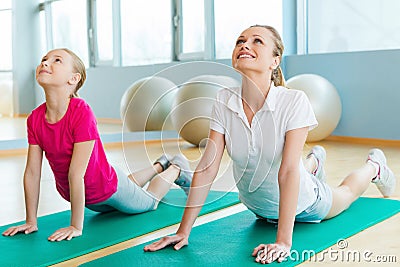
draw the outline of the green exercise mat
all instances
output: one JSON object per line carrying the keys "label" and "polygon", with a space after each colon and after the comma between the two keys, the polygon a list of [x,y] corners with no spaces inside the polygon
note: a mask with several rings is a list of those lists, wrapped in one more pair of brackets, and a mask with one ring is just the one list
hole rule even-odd
{"label": "green exercise mat", "polygon": [[[139,245],[82,265],[83,267],[128,266],[246,266],[260,266],[251,255],[254,248],[261,243],[273,243],[276,235],[276,225],[267,222],[256,218],[249,210],[242,212],[193,228],[189,242],[189,246],[183,248],[179,251],[174,251],[172,247],[155,252],[143,252],[144,245]],[[294,266],[306,260],[313,252],[317,253],[335,244],[345,247],[347,241],[345,239],[399,212],[400,208],[400,201],[383,199],[360,198],[344,213],[334,218],[318,224],[304,223],[295,223],[292,252],[289,259],[282,263],[271,263],[275,266]],[[322,255],[318,255],[316,260],[323,261]],[[329,262],[329,255],[325,255],[325,261]],[[336,251],[340,254],[340,247]],[[351,243],[347,249],[351,249]],[[341,256],[337,253],[336,257]]]}
{"label": "green exercise mat", "polygon": [[[47,237],[59,228],[68,226],[70,221],[70,211],[67,211],[45,216],[38,218],[39,231],[29,235],[21,234],[11,237],[0,236],[0,266],[46,266],[57,263],[101,249],[118,243],[180,222],[186,200],[186,196],[182,190],[178,189],[172,189],[159,205],[157,210],[135,215],[129,215],[118,212],[102,213],[98,213],[85,209],[85,215],[84,232],[81,237],[75,238],[70,241],[54,242],[47,241]],[[239,203],[238,194],[234,192],[225,192],[211,191],[200,214],[205,214],[234,205]],[[18,223],[0,227],[0,232],[5,231],[9,227]]]}

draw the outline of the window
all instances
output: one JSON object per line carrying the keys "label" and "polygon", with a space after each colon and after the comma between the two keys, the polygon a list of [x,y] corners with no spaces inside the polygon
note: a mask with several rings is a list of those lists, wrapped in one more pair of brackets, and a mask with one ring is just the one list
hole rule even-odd
{"label": "window", "polygon": [[13,87],[12,64],[12,5],[11,0],[2,0],[0,3],[0,19],[1,31],[0,54],[0,117],[5,116],[13,116]]}
{"label": "window", "polygon": [[46,19],[46,15],[44,10],[40,10],[39,14],[40,28],[40,56],[44,56],[48,49],[48,47],[51,47],[51,45],[48,45],[47,31]]}
{"label": "window", "polygon": [[97,52],[97,63],[105,62],[109,62],[113,60],[114,56],[113,55],[113,0],[97,0],[95,7],[96,36]]}
{"label": "window", "polygon": [[47,36],[47,38],[51,38],[50,43],[51,47],[47,48],[50,49],[64,47],[68,48],[75,52],[84,62],[87,67],[89,64],[88,48],[87,27],[87,12],[86,1],[78,0],[61,0],[59,1],[49,2],[51,10],[51,14],[47,13],[50,17],[50,24],[52,28],[51,33],[52,36]]}
{"label": "window", "polygon": [[198,53],[203,54],[205,49],[204,43],[205,45],[204,35],[205,31],[204,2],[203,0],[182,0],[182,7],[180,23],[182,27],[182,36],[181,38],[182,48],[180,52],[186,54],[193,53],[191,54]]}
{"label": "window", "polygon": [[400,48],[400,21],[398,17],[398,12],[400,9],[400,1],[396,0],[308,0],[308,53],[314,53],[337,52],[369,50],[392,49]]}
{"label": "window", "polygon": [[0,19],[1,31],[0,54],[0,70],[5,71],[12,71],[12,18],[11,1],[2,1],[0,5]]}
{"label": "window", "polygon": [[237,38],[243,30],[250,26],[257,24],[266,25],[270,25],[277,29],[282,36],[282,0],[267,1],[263,0],[248,0],[245,2],[241,1],[219,0],[214,0],[215,28],[215,54],[217,59],[226,58],[231,58],[231,54]]}
{"label": "window", "polygon": [[256,24],[270,25],[282,32],[282,0],[267,1],[263,0],[249,0],[244,4],[251,9],[251,15],[247,12],[243,12],[243,2],[226,0],[128,0],[41,0],[41,20],[45,21],[46,29],[47,49],[58,47],[67,47],[76,52],[88,66],[106,65],[115,66],[127,66],[168,63],[174,60],[192,60],[197,59],[208,60],[230,58],[235,41],[241,31],[250,26]]}
{"label": "window", "polygon": [[121,0],[121,42],[122,66],[149,64],[171,62],[172,58],[173,45],[172,38],[172,22],[171,1],[159,0],[149,0],[145,1],[139,0]]}
{"label": "window", "polygon": [[12,1],[10,0],[2,0],[0,3],[0,10],[9,9],[11,9],[12,5]]}

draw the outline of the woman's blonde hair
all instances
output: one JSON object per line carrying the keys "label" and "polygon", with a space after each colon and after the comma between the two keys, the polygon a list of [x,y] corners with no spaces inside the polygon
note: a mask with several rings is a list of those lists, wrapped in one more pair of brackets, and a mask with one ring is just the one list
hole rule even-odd
{"label": "woman's blonde hair", "polygon": [[62,50],[66,52],[72,57],[73,61],[73,66],[74,72],[76,72],[80,74],[81,75],[81,79],[80,80],[77,84],[75,90],[71,96],[72,97],[79,97],[78,92],[78,91],[82,86],[84,83],[86,79],[86,70],[85,66],[83,62],[75,53],[70,50],[66,48],[60,48],[60,50]]}
{"label": "woman's blonde hair", "polygon": [[[250,27],[262,27],[268,30],[272,33],[272,37],[274,44],[273,55],[279,57],[282,61],[282,56],[284,51],[284,47],[283,42],[280,35],[277,30],[273,27],[268,25],[254,25]],[[275,86],[285,86],[285,81],[284,76],[282,70],[280,66],[277,67],[277,68],[273,70],[272,74],[271,79],[274,83]]]}

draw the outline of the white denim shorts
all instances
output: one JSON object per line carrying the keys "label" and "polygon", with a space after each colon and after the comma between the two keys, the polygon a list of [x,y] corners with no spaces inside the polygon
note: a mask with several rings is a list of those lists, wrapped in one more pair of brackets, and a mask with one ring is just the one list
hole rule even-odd
{"label": "white denim shorts", "polygon": [[[295,220],[297,222],[318,223],[322,221],[326,217],[332,206],[332,190],[329,185],[325,182],[318,180],[314,175],[310,175],[315,185],[314,192],[316,197],[314,202],[307,208],[303,211],[296,215]],[[266,218],[260,216],[256,214],[256,217],[260,219],[266,220],[267,222],[275,224],[278,223],[278,219],[274,219]]]}
{"label": "white denim shorts", "polygon": [[117,191],[108,199],[102,202],[94,204],[86,205],[87,208],[98,212],[107,212],[111,211],[116,210],[129,214],[135,214],[153,210],[156,209],[156,198],[154,197],[144,189],[139,186],[131,180],[128,177],[124,172],[117,167],[113,166],[117,174],[118,180]]}
{"label": "white denim shorts", "polygon": [[316,188],[314,190],[316,197],[316,201],[302,212],[296,215],[295,221],[302,222],[319,223],[326,217],[330,210],[332,206],[333,200],[332,194],[332,190],[329,185],[325,182],[320,180],[313,175],[311,175],[313,181],[316,185]]}

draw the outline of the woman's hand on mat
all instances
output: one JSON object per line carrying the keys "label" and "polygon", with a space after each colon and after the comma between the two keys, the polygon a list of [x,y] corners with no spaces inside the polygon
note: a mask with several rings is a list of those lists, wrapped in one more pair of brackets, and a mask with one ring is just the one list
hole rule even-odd
{"label": "woman's hand on mat", "polygon": [[188,236],[187,236],[183,234],[175,234],[177,235],[163,237],[163,238],[151,244],[144,247],[144,251],[151,252],[159,250],[171,245],[173,245],[175,250],[179,250],[180,249],[184,246],[188,245]]}
{"label": "woman's hand on mat", "polygon": [[80,230],[78,229],[73,226],[68,226],[70,227],[62,228],[53,233],[48,239],[50,241],[54,241],[71,240],[73,237],[77,237],[82,235],[82,230]]}
{"label": "woman's hand on mat", "polygon": [[285,260],[288,255],[289,257],[290,249],[292,247],[282,244],[275,243],[273,244],[261,244],[254,249],[252,255],[252,256],[256,257],[255,261],[259,263],[266,264],[268,264],[274,262],[274,261],[281,262]]}
{"label": "woman's hand on mat", "polygon": [[25,234],[29,234],[38,230],[37,224],[29,223],[24,223],[26,224],[11,227],[2,233],[4,237],[5,236],[13,236],[18,233],[24,232]]}

